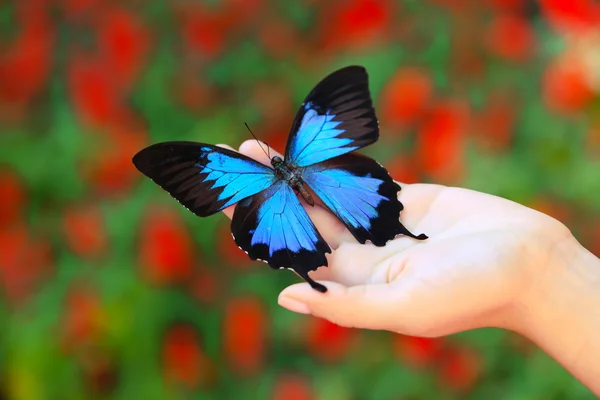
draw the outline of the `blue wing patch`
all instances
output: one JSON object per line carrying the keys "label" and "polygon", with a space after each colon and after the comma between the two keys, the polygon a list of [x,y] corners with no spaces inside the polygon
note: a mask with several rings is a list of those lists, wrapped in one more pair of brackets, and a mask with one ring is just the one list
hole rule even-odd
{"label": "blue wing patch", "polygon": [[133,162],[138,169],[155,182],[191,211],[200,216],[209,216],[230,206],[271,186],[276,179],[272,169],[241,154],[215,146],[191,142],[166,142],[153,145],[142,150],[134,157]]}
{"label": "blue wing patch", "polygon": [[267,189],[238,203],[233,216],[231,229],[236,243],[239,247],[246,251],[251,258],[266,261],[273,269],[286,268],[292,269],[313,286],[316,290],[327,291],[323,286],[315,282],[309,277],[308,272],[327,265],[325,254],[332,251],[316,229],[291,187],[285,181],[279,181]]}
{"label": "blue wing patch", "polygon": [[327,207],[333,213],[342,221],[347,228],[360,243],[365,243],[367,240],[378,246],[382,246],[399,234],[403,234],[414,238],[425,239],[425,235],[416,236],[407,230],[400,222],[399,217],[403,207],[397,196],[400,187],[394,182],[385,169],[375,161],[365,156],[357,154],[345,154],[345,155],[305,168],[303,172],[303,178],[306,183]]}
{"label": "blue wing patch", "polygon": [[375,142],[379,136],[378,124],[368,86],[368,77],[364,68],[356,66],[351,66],[339,70],[324,78],[309,94],[297,114],[287,143],[285,159],[291,165],[303,167],[345,154]]}

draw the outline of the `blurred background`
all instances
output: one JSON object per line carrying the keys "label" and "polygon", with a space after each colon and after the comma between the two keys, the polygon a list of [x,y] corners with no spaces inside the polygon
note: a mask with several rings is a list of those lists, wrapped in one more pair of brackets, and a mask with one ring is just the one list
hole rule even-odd
{"label": "blurred background", "polygon": [[134,169],[130,159],[142,147],[162,140],[190,140],[237,145],[250,138],[244,122],[261,138],[282,152],[297,107],[315,84],[329,72],[352,63],[366,66],[381,127],[381,140],[364,151],[386,165],[397,180],[457,185],[506,197],[552,215],[567,224],[585,246],[600,255],[600,4],[594,0],[403,0],[291,1],[243,0],[202,1],[0,0],[0,399],[261,399],[284,400],[516,399],[590,399],[595,397],[545,354],[520,336],[489,328],[434,340],[342,328],[322,320],[289,312],[275,304],[280,289],[299,280],[293,273],[272,271],[262,263],[251,263],[232,241],[226,216],[198,219]]}

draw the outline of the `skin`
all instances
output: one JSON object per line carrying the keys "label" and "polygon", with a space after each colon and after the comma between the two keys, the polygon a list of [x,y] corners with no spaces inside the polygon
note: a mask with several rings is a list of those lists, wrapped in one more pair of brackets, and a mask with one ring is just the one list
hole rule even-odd
{"label": "skin", "polygon": [[[328,287],[327,293],[317,293],[306,283],[295,284],[283,290],[278,299],[281,306],[298,313],[315,315],[346,327],[391,331],[413,336],[437,337],[483,327],[498,327],[518,332],[535,342],[595,393],[600,396],[600,341],[597,336],[600,326],[600,261],[578,243],[566,226],[551,217],[506,199],[466,189],[429,184],[400,184],[399,200],[406,206],[399,218],[410,231],[428,234],[429,239],[421,242],[401,235],[383,247],[358,244],[338,219],[321,206],[305,206],[316,227],[334,251],[327,256],[329,265],[311,273],[311,277]],[[245,141],[240,148],[240,152],[269,166],[270,162],[256,141]],[[223,211],[231,218],[234,206]]]}

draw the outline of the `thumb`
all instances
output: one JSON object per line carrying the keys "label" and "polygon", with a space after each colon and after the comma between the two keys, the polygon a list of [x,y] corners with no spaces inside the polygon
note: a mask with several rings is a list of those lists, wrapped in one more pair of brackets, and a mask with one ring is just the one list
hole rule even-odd
{"label": "thumb", "polygon": [[291,311],[305,314],[309,314],[326,319],[339,325],[347,327],[381,330],[395,330],[394,327],[398,325],[399,316],[395,305],[398,301],[398,293],[390,284],[381,284],[361,285],[348,287],[335,282],[319,281],[329,289],[324,293],[317,292],[305,283],[296,284],[288,287],[281,292],[278,299],[279,305]]}

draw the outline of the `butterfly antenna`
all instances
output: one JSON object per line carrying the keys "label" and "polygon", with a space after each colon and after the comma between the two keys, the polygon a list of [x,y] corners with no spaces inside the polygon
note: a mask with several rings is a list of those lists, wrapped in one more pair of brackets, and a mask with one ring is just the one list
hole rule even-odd
{"label": "butterfly antenna", "polygon": [[268,158],[271,159],[270,154],[270,148],[267,143],[267,151],[265,151],[265,150],[261,143],[255,135],[251,130],[247,123],[244,123],[246,127],[250,133],[252,135]]}

